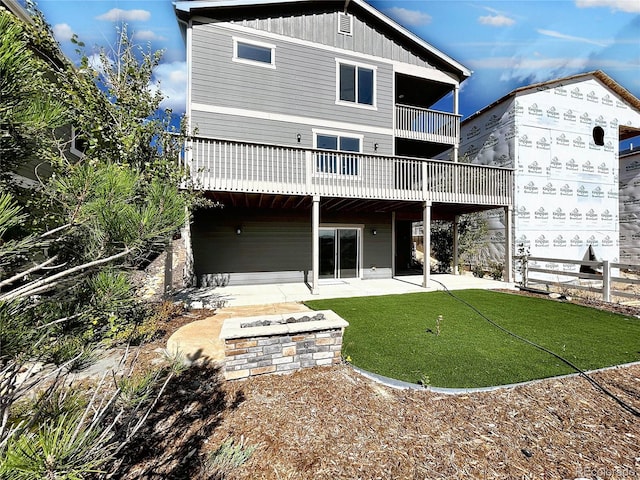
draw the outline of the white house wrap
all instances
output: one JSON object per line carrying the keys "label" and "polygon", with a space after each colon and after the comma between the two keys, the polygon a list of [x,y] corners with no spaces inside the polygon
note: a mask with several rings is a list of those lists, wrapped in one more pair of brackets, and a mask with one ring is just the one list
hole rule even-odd
{"label": "white house wrap", "polygon": [[[515,254],[522,245],[530,250],[531,255],[541,257],[581,260],[591,244],[598,258],[617,262],[620,258],[619,177],[618,153],[619,141],[640,134],[640,101],[602,72],[596,71],[518,89],[467,119],[461,126],[461,160],[477,164],[515,167],[513,224]],[[490,244],[486,254],[489,259],[504,261],[504,223],[502,210],[488,213]],[[626,228],[638,228],[638,206],[633,212],[635,220],[625,217]],[[640,197],[636,180],[635,187],[627,185],[628,196]],[[634,246],[629,252],[633,252],[637,261],[639,237],[635,230]],[[580,265],[567,265],[561,267],[577,272]]]}

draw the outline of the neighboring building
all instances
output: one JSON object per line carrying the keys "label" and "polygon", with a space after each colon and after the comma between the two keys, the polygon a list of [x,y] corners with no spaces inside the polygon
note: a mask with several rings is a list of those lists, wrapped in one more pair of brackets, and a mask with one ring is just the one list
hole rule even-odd
{"label": "neighboring building", "polygon": [[[619,260],[619,171],[618,158],[619,142],[638,135],[640,131],[640,101],[601,70],[519,88],[462,122],[460,154],[464,162],[515,168],[513,221],[514,253],[523,245],[533,256],[564,259],[582,260],[591,245],[597,258],[614,262]],[[503,260],[505,252],[504,231],[505,217],[502,211],[488,212],[490,239],[487,259]],[[566,265],[561,268],[577,270],[579,265]]]}
{"label": "neighboring building", "polygon": [[620,153],[620,196],[619,200],[620,238],[620,263],[624,263],[640,265],[640,149],[634,148],[632,144],[630,149]]}
{"label": "neighboring building", "polygon": [[[195,136],[184,159],[199,187],[225,207],[196,212],[192,228],[192,242],[196,279],[202,284],[229,279],[230,284],[278,282],[307,282],[315,292],[322,281],[334,282],[350,278],[383,278],[402,273],[411,263],[412,221],[452,217],[463,212],[511,206],[512,169],[459,164],[432,159],[449,148],[458,149],[459,135],[458,95],[460,83],[471,74],[468,69],[377,11],[363,0],[252,0],[220,0],[212,1],[177,1],[174,6],[186,40],[188,72],[187,113]],[[443,98],[451,98],[449,113],[429,109]],[[425,247],[429,250],[429,228],[424,229]],[[424,283],[428,284],[428,269],[424,273]]]}
{"label": "neighboring building", "polygon": [[[47,163],[43,163],[40,158],[21,158],[19,162],[15,162],[17,166],[16,170],[9,172],[15,184],[24,188],[37,188],[40,184],[38,178],[45,178],[51,174],[51,165]],[[71,125],[65,125],[54,130],[54,137],[67,158],[71,161],[77,161],[83,156]],[[0,8],[6,10],[20,21],[26,25],[32,25],[34,21],[29,12],[16,0],[0,0]],[[59,68],[63,66],[64,62],[62,52],[58,51],[55,56],[50,56],[34,51],[41,59],[47,63],[53,68]]]}

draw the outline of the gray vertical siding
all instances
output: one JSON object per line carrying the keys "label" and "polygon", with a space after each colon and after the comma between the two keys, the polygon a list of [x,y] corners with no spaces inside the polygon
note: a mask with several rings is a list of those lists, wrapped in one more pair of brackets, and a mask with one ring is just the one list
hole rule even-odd
{"label": "gray vertical siding", "polygon": [[322,44],[355,52],[382,57],[428,68],[434,68],[426,59],[408,50],[391,37],[377,30],[357,16],[353,14],[353,24],[352,35],[346,35],[338,33],[339,12],[324,12],[311,15],[287,15],[267,18],[247,19],[233,22],[247,27]]}

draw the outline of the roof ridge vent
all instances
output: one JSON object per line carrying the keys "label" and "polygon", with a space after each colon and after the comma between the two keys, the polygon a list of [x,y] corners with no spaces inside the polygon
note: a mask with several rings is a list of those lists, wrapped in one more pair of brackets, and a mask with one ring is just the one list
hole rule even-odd
{"label": "roof ridge vent", "polygon": [[346,35],[352,35],[353,21],[353,16],[347,13],[339,12],[338,15],[339,19],[338,20],[338,33]]}

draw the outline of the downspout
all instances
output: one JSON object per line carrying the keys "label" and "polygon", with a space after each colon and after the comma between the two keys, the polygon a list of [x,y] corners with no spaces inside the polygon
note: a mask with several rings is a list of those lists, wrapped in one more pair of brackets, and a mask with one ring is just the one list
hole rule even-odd
{"label": "downspout", "polygon": [[345,15],[347,13],[349,2],[350,4],[350,0],[345,0],[344,11]]}

